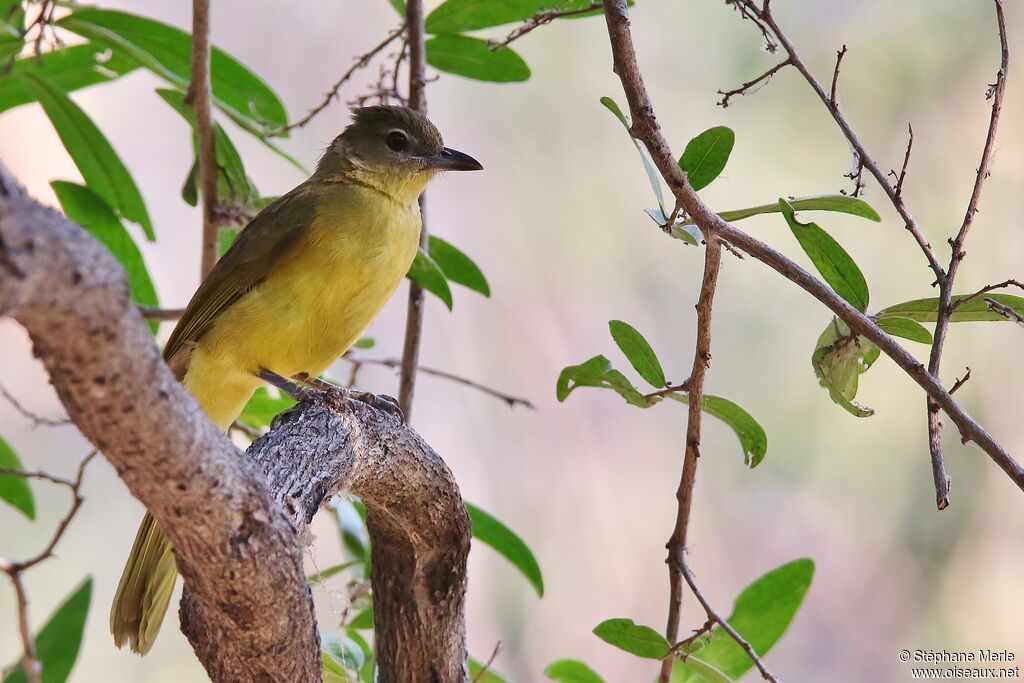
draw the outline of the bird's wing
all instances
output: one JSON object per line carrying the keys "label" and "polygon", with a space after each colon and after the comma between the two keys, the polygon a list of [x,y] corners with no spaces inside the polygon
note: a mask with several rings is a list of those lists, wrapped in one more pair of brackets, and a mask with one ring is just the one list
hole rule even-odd
{"label": "bird's wing", "polygon": [[242,231],[193,296],[164,348],[164,358],[170,362],[179,351],[187,351],[209,328],[219,315],[263,280],[275,265],[308,231],[315,217],[318,187],[306,182],[262,210]]}

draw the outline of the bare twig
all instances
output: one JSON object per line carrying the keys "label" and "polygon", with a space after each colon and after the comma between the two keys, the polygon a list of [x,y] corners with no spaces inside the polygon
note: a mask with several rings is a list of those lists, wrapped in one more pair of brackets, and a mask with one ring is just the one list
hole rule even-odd
{"label": "bare twig", "polygon": [[[721,242],[713,235],[708,234],[702,283],[697,305],[697,325],[695,351],[690,377],[687,382],[689,399],[684,460],[680,482],[676,493],[677,505],[677,515],[673,531],[667,544],[670,587],[669,608],[665,636],[670,643],[677,641],[682,600],[683,571],[694,488],[700,452],[703,388],[706,373],[711,364],[711,328],[714,298],[721,264]],[[666,683],[671,679],[673,656],[667,656],[662,663],[659,679],[660,683]]]}
{"label": "bare twig", "polygon": [[991,298],[985,298],[984,300],[989,309],[993,312],[1024,327],[1024,316],[1016,312],[1014,309]]}
{"label": "bare twig", "polygon": [[12,393],[7,390],[4,386],[0,385],[0,393],[12,406],[20,415],[32,422],[34,427],[44,426],[53,427],[66,426],[72,424],[68,418],[61,418],[57,419],[44,417],[24,407]]}
{"label": "bare twig", "polygon": [[670,385],[663,389],[657,390],[643,395],[643,397],[650,406],[657,402],[654,399],[678,393],[684,393],[688,392],[691,381],[689,377],[685,381],[678,385]]}
{"label": "bare twig", "polygon": [[500,652],[502,648],[502,642],[498,640],[491,654],[487,660],[477,673],[472,679],[471,683],[477,683],[484,679],[489,669]]}
{"label": "bare twig", "polygon": [[185,308],[178,308],[168,309],[143,305],[139,305],[138,309],[143,318],[153,321],[172,321],[180,319],[184,312]]}
{"label": "bare twig", "polygon": [[390,31],[384,39],[368,51],[357,58],[355,62],[331,87],[325,95],[323,100],[300,119],[285,126],[273,132],[272,136],[281,136],[295,129],[304,127],[337,98],[341,89],[356,72],[368,66],[372,59],[392,43],[395,39],[404,34],[405,23]]}
{"label": "bare twig", "polygon": [[[960,228],[956,236],[950,242],[952,252],[947,270],[938,280],[939,288],[939,304],[928,366],[929,373],[939,378],[941,361],[951,316],[954,309],[952,302],[955,279],[965,254],[964,249],[966,238],[975,218],[985,182],[989,176],[1009,66],[1009,49],[1002,0],[994,0],[1001,57],[995,85],[991,86],[987,96],[992,98],[991,114],[987,133],[971,196]],[[930,452],[935,483],[937,506],[940,511],[949,505],[949,479],[944,467],[941,436],[942,424],[935,401],[929,398],[926,402]]]}
{"label": "bare twig", "polygon": [[22,642],[22,666],[30,683],[41,683],[42,673],[40,665],[37,659],[31,629],[28,598],[22,579],[22,574],[33,567],[53,556],[55,548],[63,537],[72,520],[78,512],[83,501],[80,491],[86,467],[96,454],[95,449],[83,459],[78,468],[75,480],[71,481],[42,471],[26,471],[0,467],[0,475],[39,479],[67,487],[72,494],[72,503],[66,515],[62,519],[45,547],[34,556],[26,560],[14,561],[0,557],[0,571],[8,575],[15,590],[18,614],[19,631]]}
{"label": "bare twig", "polygon": [[999,283],[987,285],[976,292],[968,296],[960,298],[952,302],[951,306],[952,312],[961,306],[989,292],[1010,287],[1017,287],[1024,290],[1024,283],[1016,279],[1009,279]]}
{"label": "bare twig", "polygon": [[689,567],[684,562],[682,566],[682,573],[683,577],[693,593],[702,606],[709,617],[717,622],[744,651],[761,673],[763,679],[772,683],[778,683],[778,679],[766,666],[759,655],[749,643],[712,607],[701,591]]}
{"label": "bare twig", "polygon": [[952,395],[971,379],[971,367],[966,367],[965,375],[961,378],[957,378],[954,384],[951,388],[949,393]]}
{"label": "bare twig", "polygon": [[895,196],[901,197],[904,183],[913,146],[914,136],[912,124],[908,121],[908,142],[901,170],[899,174],[895,188]]}
{"label": "bare twig", "polygon": [[193,0],[191,80],[185,102],[193,107],[196,117],[196,132],[198,140],[198,167],[203,217],[200,280],[205,279],[216,263],[217,255],[219,222],[217,217],[218,175],[211,101],[210,60],[210,23],[209,0]]}
{"label": "bare twig", "polygon": [[847,52],[847,46],[844,44],[837,54],[830,90],[829,102],[832,107],[836,107],[836,99],[837,85],[840,72],[841,64],[843,58]]}
{"label": "bare twig", "polygon": [[[511,408],[519,405],[529,409],[536,409],[530,400],[506,393],[453,373],[427,366],[417,365],[416,371],[425,374],[434,376],[452,381],[482,392],[504,402]],[[351,367],[349,386],[354,385],[359,370],[364,365],[374,365],[397,369],[402,369],[403,359],[391,358],[365,358],[346,354],[342,359],[350,363]]]}
{"label": "bare twig", "polygon": [[727,91],[719,90],[718,93],[724,97],[718,103],[720,107],[727,108],[731,97],[738,96],[744,96],[757,91],[752,88],[763,82],[767,83],[773,75],[785,67],[791,64],[790,60],[786,59],[772,67],[761,75],[743,84],[739,87],[735,89]]}
{"label": "bare twig", "polygon": [[558,9],[566,4],[567,0],[564,0],[553,9],[540,11],[525,21],[512,31],[501,41],[489,41],[489,48],[494,51],[504,48],[534,30],[559,18],[575,16],[602,9],[600,2],[593,2],[585,7],[569,10]]}
{"label": "bare twig", "polygon": [[[419,284],[410,282],[399,391],[399,404],[407,420],[411,420],[420,347],[423,326],[424,292]],[[422,0],[408,0],[406,7],[406,27],[409,50],[409,107],[423,114],[427,114],[425,65],[424,10]],[[420,196],[421,227],[420,234],[420,248],[426,250],[429,236],[427,223],[426,194]]]}

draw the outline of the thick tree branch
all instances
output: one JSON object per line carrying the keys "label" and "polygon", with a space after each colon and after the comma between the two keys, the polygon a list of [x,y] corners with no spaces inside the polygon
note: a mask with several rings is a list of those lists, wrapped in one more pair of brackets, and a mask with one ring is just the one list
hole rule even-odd
{"label": "thick tree branch", "polygon": [[185,102],[192,106],[196,115],[196,132],[198,140],[198,173],[203,215],[200,280],[204,279],[214,267],[217,257],[219,220],[217,215],[218,185],[217,179],[218,171],[215,143],[214,125],[212,117],[210,67],[210,25],[209,0],[193,0],[193,10],[191,80]]}
{"label": "thick tree branch", "polygon": [[[419,355],[423,326],[424,304],[424,291],[417,283],[410,281],[405,334],[403,348],[399,392],[399,404],[407,420],[411,420]],[[406,26],[409,54],[409,107],[425,115],[427,111],[425,64],[424,8],[422,0],[408,0],[406,6]],[[427,223],[426,194],[420,197],[421,222],[420,249],[427,250],[429,237]]]}
{"label": "thick tree branch", "polygon": [[872,341],[934,399],[956,425],[964,442],[973,441],[1024,491],[1024,468],[971,416],[964,410],[934,376],[927,372],[926,368],[868,317],[845,302],[826,284],[771,247],[723,220],[705,204],[689,185],[655,119],[654,110],[638,67],[631,37],[625,0],[604,0],[605,12],[613,54],[614,68],[622,83],[632,118],[632,134],[644,144],[671,191],[705,235],[716,235],[773,269],[809,293],[841,319],[855,332]]}
{"label": "thick tree branch", "polygon": [[[110,254],[78,227],[29,198],[0,164],[0,316],[11,317],[25,328],[70,418],[115,467],[134,495],[155,515],[171,541],[188,591],[182,607],[183,627],[213,681],[319,681],[321,674],[318,634],[297,534],[324,498],[346,487],[364,498],[373,548],[380,681],[462,681],[464,660],[462,612],[469,527],[454,480],[438,457],[410,430],[362,405],[302,404],[278,421],[278,428],[252,445],[247,459],[207,419],[164,364],[129,295],[124,273]],[[430,656],[430,666],[412,672]],[[421,659],[407,653],[426,652]]]}

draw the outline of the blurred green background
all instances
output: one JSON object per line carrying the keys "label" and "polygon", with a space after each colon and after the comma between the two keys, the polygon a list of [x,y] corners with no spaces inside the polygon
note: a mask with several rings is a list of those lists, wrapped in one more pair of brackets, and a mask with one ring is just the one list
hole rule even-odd
{"label": "blurred green background", "polygon": [[[513,568],[485,547],[475,547],[470,557],[469,650],[481,660],[503,641],[495,669],[518,681],[540,681],[543,666],[560,657],[584,658],[610,681],[650,680],[657,666],[608,647],[590,633],[602,619],[625,616],[662,629],[668,597],[664,547],[676,514],[674,494],[682,461],[685,409],[676,403],[635,411],[610,392],[580,391],[562,406],[553,397],[558,370],[601,352],[625,368],[607,332],[607,319],[627,319],[648,337],[676,383],[690,368],[702,253],[664,236],[641,211],[654,203],[634,148],[598,97],[623,98],[611,64],[603,19],[589,19],[544,26],[515,45],[534,70],[526,84],[487,85],[447,75],[429,85],[430,114],[450,145],[480,158],[487,172],[444,177],[430,189],[429,228],[473,255],[492,283],[490,301],[458,288],[453,314],[430,296],[422,361],[535,400],[538,411],[511,410],[496,400],[433,377],[419,378],[415,425],[452,467],[467,499],[496,514],[531,544],[544,571],[547,593],[540,601]],[[711,419],[705,432],[689,559],[709,598],[726,613],[736,592],[765,571],[796,557],[812,556],[818,569],[803,609],[767,661],[788,680],[905,680],[899,649],[1008,649],[1022,656],[1024,496],[977,448],[961,446],[954,429],[945,435],[954,504],[941,514],[935,510],[926,442],[924,398],[919,389],[884,358],[862,379],[859,399],[876,409],[875,417],[857,420],[832,403],[813,377],[809,353],[830,315],[803,292],[752,260],[725,256],[715,314],[714,361],[707,390],[736,400],[761,421],[769,436],[768,456],[757,470],[745,470],[733,433]],[[993,81],[998,57],[992,4],[937,0],[897,3],[775,0],[774,11],[821,80],[829,80],[837,48],[848,45],[840,82],[840,103],[883,168],[899,168],[911,120],[916,144],[903,194],[943,259],[966,206],[987,124],[986,84]],[[726,174],[702,194],[720,210],[849,188],[850,149],[820,103],[792,69],[783,71],[762,91],[721,110],[715,90],[733,88],[774,64],[753,26],[717,0],[638,3],[632,13],[639,58],[663,128],[679,154],[688,138],[713,125],[730,125],[738,139]],[[205,677],[171,615],[153,652],[145,660],[112,648],[106,612],[142,511],[104,460],[87,472],[86,504],[53,560],[26,577],[37,626],[86,573],[96,577],[94,599],[75,681],[183,681]],[[142,247],[164,305],[184,305],[197,283],[200,215],[178,196],[192,156],[187,125],[153,93],[158,79],[140,70],[116,82],[74,94],[134,173],[156,224],[158,243]],[[297,119],[316,103],[332,81],[398,21],[385,0],[295,3],[226,0],[213,3],[213,40],[269,81]],[[1024,244],[1019,220],[1024,186],[1024,78],[1011,72],[995,165],[958,279],[960,292],[1023,274]],[[973,378],[956,396],[1011,452],[1023,457],[1021,329],[1009,324],[955,324],[943,363],[947,385],[970,365]],[[814,215],[856,258],[871,285],[872,308],[933,294],[925,261],[871,181],[865,197],[883,214],[882,225],[835,214]],[[39,199],[55,205],[48,181],[79,176],[39,108],[28,105],[0,116],[0,156]],[[70,474],[88,446],[73,428],[37,429],[0,400],[0,432],[30,466]],[[52,417],[63,412],[20,327],[0,321],[1,381],[32,410]],[[3,555],[26,556],[41,545],[66,506],[66,491],[33,482],[43,513],[34,525],[2,506]],[[279,194],[302,180],[299,173],[245,134],[232,135],[263,194]],[[337,103],[284,145],[310,166],[349,117]],[[372,329],[376,356],[400,354],[405,286]],[[781,216],[753,218],[741,226],[806,264]],[[0,581],[0,663],[18,653],[13,592]],[[104,2],[188,29],[189,3]],[[341,558],[332,522],[320,514],[309,566],[329,567]],[[396,394],[398,381],[390,371],[368,368],[360,375],[363,388]],[[315,591],[324,624],[344,606],[344,592],[327,586]],[[1024,46],[1024,13],[1008,3],[1010,46]],[[687,597],[683,616],[687,629],[703,624],[703,611]],[[377,77],[372,68],[342,93],[348,100]],[[922,359],[925,347],[905,342]]]}

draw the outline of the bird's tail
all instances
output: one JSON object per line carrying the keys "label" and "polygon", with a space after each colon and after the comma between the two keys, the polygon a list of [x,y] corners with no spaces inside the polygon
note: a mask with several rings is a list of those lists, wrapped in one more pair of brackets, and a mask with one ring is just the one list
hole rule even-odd
{"label": "bird's tail", "polygon": [[148,511],[141,524],[118,586],[112,606],[110,617],[110,628],[118,648],[128,643],[132,651],[145,655],[153,645],[169,605],[177,575],[177,570],[170,544],[159,524]]}

